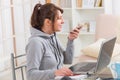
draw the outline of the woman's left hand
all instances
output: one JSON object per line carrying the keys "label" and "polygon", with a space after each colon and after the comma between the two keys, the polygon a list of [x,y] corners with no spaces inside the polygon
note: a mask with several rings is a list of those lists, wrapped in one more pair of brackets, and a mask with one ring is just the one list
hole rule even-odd
{"label": "woman's left hand", "polygon": [[71,40],[73,40],[77,38],[79,34],[81,27],[76,27],[75,29],[70,32],[68,38]]}

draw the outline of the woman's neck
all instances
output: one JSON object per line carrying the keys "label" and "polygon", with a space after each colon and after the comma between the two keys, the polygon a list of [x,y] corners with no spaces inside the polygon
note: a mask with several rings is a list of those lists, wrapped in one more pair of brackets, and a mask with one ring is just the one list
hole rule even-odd
{"label": "woman's neck", "polygon": [[42,31],[45,33],[49,34],[53,34],[54,33],[53,30],[52,30],[48,28],[46,29],[47,28],[42,28]]}

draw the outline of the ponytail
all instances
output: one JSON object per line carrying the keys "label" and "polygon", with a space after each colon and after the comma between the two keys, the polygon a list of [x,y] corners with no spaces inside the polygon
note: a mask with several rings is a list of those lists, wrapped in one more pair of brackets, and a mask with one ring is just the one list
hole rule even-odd
{"label": "ponytail", "polygon": [[31,18],[31,24],[32,26],[37,28],[38,27],[40,26],[39,22],[39,18],[38,17],[40,14],[40,9],[42,5],[42,4],[39,3],[35,5]]}

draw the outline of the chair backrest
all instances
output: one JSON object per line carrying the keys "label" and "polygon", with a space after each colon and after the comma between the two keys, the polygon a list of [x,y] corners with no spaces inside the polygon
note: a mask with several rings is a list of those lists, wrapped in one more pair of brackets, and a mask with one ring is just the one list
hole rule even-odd
{"label": "chair backrest", "polygon": [[120,24],[120,17],[118,15],[106,14],[102,14],[98,16],[96,20],[96,40],[98,40],[100,38],[105,38],[106,39],[113,36],[116,36],[118,31],[118,26],[120,26],[119,22]]}
{"label": "chair backrest", "polygon": [[[12,72],[13,80],[18,80],[17,78],[19,77],[19,80],[22,79],[20,80],[26,80],[26,64],[25,63],[23,64],[18,65],[16,62],[17,62],[18,58],[25,57],[26,55],[27,54],[17,55],[19,56],[14,56],[13,52],[12,54],[11,52],[11,60]],[[19,75],[20,76],[17,75],[18,73]],[[18,70],[18,71],[17,72],[17,70]],[[20,71],[19,72],[19,70],[20,70]]]}

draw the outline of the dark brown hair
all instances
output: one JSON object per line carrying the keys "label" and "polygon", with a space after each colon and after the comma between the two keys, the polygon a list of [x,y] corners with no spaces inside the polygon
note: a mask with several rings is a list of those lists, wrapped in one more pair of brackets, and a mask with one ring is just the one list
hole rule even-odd
{"label": "dark brown hair", "polygon": [[52,23],[54,23],[55,17],[57,13],[57,9],[58,10],[62,13],[63,13],[63,9],[62,9],[55,5],[51,3],[47,3],[43,5],[42,5],[39,3],[35,5],[31,18],[31,23],[32,27],[37,28],[35,29],[41,30],[42,25],[43,26],[45,18],[46,19],[48,19],[52,21]]}

